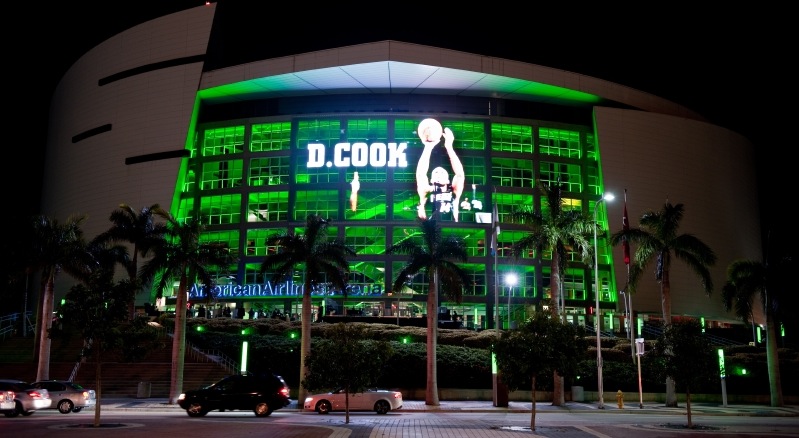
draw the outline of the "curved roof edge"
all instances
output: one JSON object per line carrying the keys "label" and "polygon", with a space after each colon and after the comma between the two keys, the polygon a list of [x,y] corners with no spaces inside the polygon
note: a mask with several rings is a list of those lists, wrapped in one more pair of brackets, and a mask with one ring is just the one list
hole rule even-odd
{"label": "curved roof edge", "polygon": [[529,63],[392,40],[386,40],[257,61],[204,72],[199,88],[201,98],[212,104],[254,99],[326,94],[437,94],[537,101],[570,105],[599,105],[613,103],[645,111],[704,121],[708,121],[697,112],[668,100],[619,84],[572,72]]}

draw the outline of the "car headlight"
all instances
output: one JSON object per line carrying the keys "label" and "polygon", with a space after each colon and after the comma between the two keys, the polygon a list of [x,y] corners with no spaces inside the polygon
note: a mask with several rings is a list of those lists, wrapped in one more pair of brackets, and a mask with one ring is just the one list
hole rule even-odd
{"label": "car headlight", "polygon": [[305,403],[309,403],[313,401],[313,397],[306,397],[305,402]]}
{"label": "car headlight", "polygon": [[178,400],[184,400],[186,398],[186,394],[185,393],[181,393],[178,398]]}

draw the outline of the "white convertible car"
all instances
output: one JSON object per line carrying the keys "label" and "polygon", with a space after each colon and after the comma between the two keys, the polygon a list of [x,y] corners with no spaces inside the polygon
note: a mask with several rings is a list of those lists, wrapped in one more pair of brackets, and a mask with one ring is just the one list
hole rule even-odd
{"label": "white convertible car", "polygon": [[[392,410],[397,410],[402,408],[403,404],[403,400],[401,392],[381,389],[368,389],[362,392],[354,393],[349,393],[349,411],[373,411],[379,414],[385,414]],[[307,396],[304,402],[304,410],[309,411],[314,411],[320,414],[327,414],[333,411],[345,411],[345,394],[344,389],[340,388],[327,393],[317,394]]]}

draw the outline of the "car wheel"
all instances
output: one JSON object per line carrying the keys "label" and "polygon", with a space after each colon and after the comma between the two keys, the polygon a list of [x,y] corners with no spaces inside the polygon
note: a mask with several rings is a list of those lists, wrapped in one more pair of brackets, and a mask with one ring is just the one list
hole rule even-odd
{"label": "car wheel", "polygon": [[263,401],[256,404],[253,410],[256,416],[259,417],[266,417],[270,415],[271,415],[272,411],[270,408],[268,403],[264,401]]}
{"label": "car wheel", "polygon": [[19,413],[16,409],[11,409],[13,410],[5,411],[4,414],[7,417],[16,417],[20,414]]}
{"label": "car wheel", "polygon": [[329,401],[325,400],[323,400],[316,404],[316,411],[320,414],[329,414],[332,409],[332,406]]}
{"label": "car wheel", "polygon": [[380,400],[375,403],[374,409],[377,414],[388,414],[386,413],[390,411],[390,406],[388,402],[384,400]]}
{"label": "car wheel", "polygon": [[72,412],[76,413],[80,412],[83,408],[84,407],[76,407],[72,409]]}
{"label": "car wheel", "polygon": [[23,416],[29,416],[33,414],[34,412],[33,410],[27,411],[25,410],[20,402],[16,402],[16,411],[17,413],[22,415]]}
{"label": "car wheel", "polygon": [[191,417],[200,417],[204,416],[209,412],[199,403],[195,402],[188,406],[186,409],[187,414]]}
{"label": "car wheel", "polygon": [[62,400],[58,402],[57,407],[58,411],[63,414],[68,414],[73,410],[74,406],[73,402],[70,400]]}

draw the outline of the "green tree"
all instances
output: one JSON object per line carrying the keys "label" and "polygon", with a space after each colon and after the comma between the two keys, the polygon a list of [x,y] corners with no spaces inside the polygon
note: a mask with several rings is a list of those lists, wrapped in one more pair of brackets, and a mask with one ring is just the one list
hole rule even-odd
{"label": "green tree", "polygon": [[[682,261],[698,276],[706,294],[710,295],[713,290],[713,280],[709,270],[716,262],[717,257],[712,249],[693,234],[678,234],[680,224],[684,214],[684,207],[682,203],[674,204],[667,202],[660,211],[645,211],[640,218],[640,227],[634,227],[614,233],[611,237],[611,244],[615,246],[621,244],[624,238],[636,248],[629,272],[630,288],[633,292],[647,265],[655,264],[655,278],[660,284],[663,322],[667,327],[672,321],[671,302],[670,271],[673,258]],[[666,405],[672,407],[678,406],[673,378],[666,378]]]}
{"label": "green tree", "polygon": [[175,318],[172,351],[172,367],[170,381],[169,404],[175,404],[182,390],[185,359],[186,318],[188,293],[191,282],[198,281],[208,289],[212,283],[210,268],[221,266],[227,267],[236,262],[237,258],[229,249],[227,242],[211,242],[203,243],[200,238],[205,227],[199,218],[187,218],[184,222],[180,222],[170,215],[166,215],[166,231],[162,242],[152,247],[153,256],[141,267],[140,278],[144,284],[157,278],[156,289],[158,299],[162,296],[164,291],[172,291],[176,279],[179,283],[176,297]]}
{"label": "green tree", "polygon": [[693,428],[691,408],[691,388],[699,388],[703,385],[718,378],[718,357],[710,342],[702,333],[702,328],[699,322],[695,320],[682,320],[665,325],[664,329],[658,337],[653,350],[650,354],[654,356],[650,362],[656,374],[663,378],[671,378],[679,389],[685,390],[688,428]]}
{"label": "green tree", "polygon": [[727,279],[722,288],[722,300],[727,310],[734,309],[735,314],[747,325],[752,319],[756,308],[755,301],[758,297],[760,301],[760,307],[765,316],[766,326],[766,353],[770,392],[770,404],[774,407],[784,406],[782,391],[777,340],[777,328],[784,296],[792,292],[792,277],[795,273],[797,267],[794,257],[782,257],[771,263],[764,263],[748,260],[736,260],[727,267]]}
{"label": "green tree", "polygon": [[[129,261],[127,249],[121,246],[111,246],[94,240],[88,247],[95,261],[92,265],[91,272],[82,282],[73,286],[65,297],[65,302],[59,310],[61,326],[71,328],[79,332],[89,348],[84,354],[93,354],[96,361],[95,385],[97,394],[97,400],[94,418],[94,427],[100,427],[102,392],[102,375],[101,371],[102,353],[111,344],[118,325],[127,320],[126,315],[127,304],[138,286],[136,281],[123,280],[118,283],[114,281],[114,269],[117,263],[127,268]],[[62,333],[63,336],[68,336],[72,333]]]}
{"label": "green tree", "polygon": [[51,342],[49,334],[52,327],[54,307],[54,285],[59,273],[64,272],[76,279],[84,279],[91,271],[93,259],[87,247],[81,226],[85,219],[83,215],[71,215],[64,224],[43,215],[34,218],[32,225],[33,229],[32,240],[27,265],[31,272],[41,271],[41,287],[36,326],[36,334],[38,353],[37,380],[49,379],[50,348]]}
{"label": "green tree", "polygon": [[[139,255],[146,256],[151,249],[162,242],[166,228],[165,224],[155,221],[156,216],[167,217],[168,213],[157,204],[142,208],[138,213],[130,206],[124,203],[111,213],[109,219],[113,224],[111,228],[98,236],[96,240],[101,241],[126,242],[132,245],[131,257],[125,268],[131,282],[137,279],[139,265],[138,260]],[[135,293],[128,306],[128,316],[131,320],[135,318]]]}
{"label": "green tree", "polygon": [[[527,229],[527,234],[512,245],[512,253],[517,259],[533,248],[539,255],[548,250],[552,253],[550,264],[550,280],[551,302],[549,308],[553,315],[565,323],[565,310],[561,304],[563,279],[569,252],[577,252],[583,261],[590,261],[593,253],[592,239],[594,227],[598,226],[589,215],[581,210],[565,208],[562,195],[563,186],[559,181],[553,185],[539,182],[538,186],[547,201],[540,211],[533,206],[522,206],[510,215],[510,222],[524,225]],[[552,405],[559,406],[565,405],[564,382],[562,376],[554,376],[553,398]]]}
{"label": "green tree", "polygon": [[404,254],[410,257],[395,279],[392,288],[398,294],[405,288],[408,281],[419,273],[424,273],[429,280],[426,329],[427,341],[427,376],[425,404],[435,406],[440,406],[438,389],[437,366],[438,309],[439,291],[443,292],[450,300],[460,303],[462,299],[464,286],[470,281],[466,272],[452,260],[464,262],[469,258],[463,239],[452,236],[444,237],[435,219],[420,219],[422,246],[412,236],[393,245],[388,249],[388,253]]}
{"label": "green tree", "polygon": [[[304,281],[302,301],[301,334],[300,382],[308,373],[306,361],[311,352],[311,313],[312,307],[311,294],[313,290],[328,284],[332,290],[345,291],[347,286],[347,279],[350,271],[348,258],[356,256],[356,252],[337,239],[330,240],[328,234],[330,220],[317,215],[308,215],[304,234],[282,233],[271,235],[266,240],[266,247],[277,248],[276,252],[266,255],[259,270],[262,274],[271,273],[273,283],[279,283],[291,278],[296,270],[301,270],[304,275]],[[307,393],[307,389],[300,383],[298,401],[302,401]]]}
{"label": "green tree", "polygon": [[517,329],[504,331],[492,347],[503,382],[511,391],[530,384],[532,405],[530,428],[535,431],[536,399],[536,378],[543,373],[554,373],[558,376],[575,375],[581,360],[588,346],[583,328],[570,324],[563,324],[555,314],[538,311]]}
{"label": "green tree", "polygon": [[349,423],[349,394],[361,392],[368,387],[374,386],[380,377],[394,351],[390,343],[385,341],[367,339],[369,334],[363,326],[358,326],[353,324],[337,323],[333,329],[328,332],[328,337],[318,341],[314,347],[314,352],[307,357],[308,372],[301,384],[310,391],[316,391],[320,389],[328,389],[343,388],[345,392],[345,405],[346,423]]}

